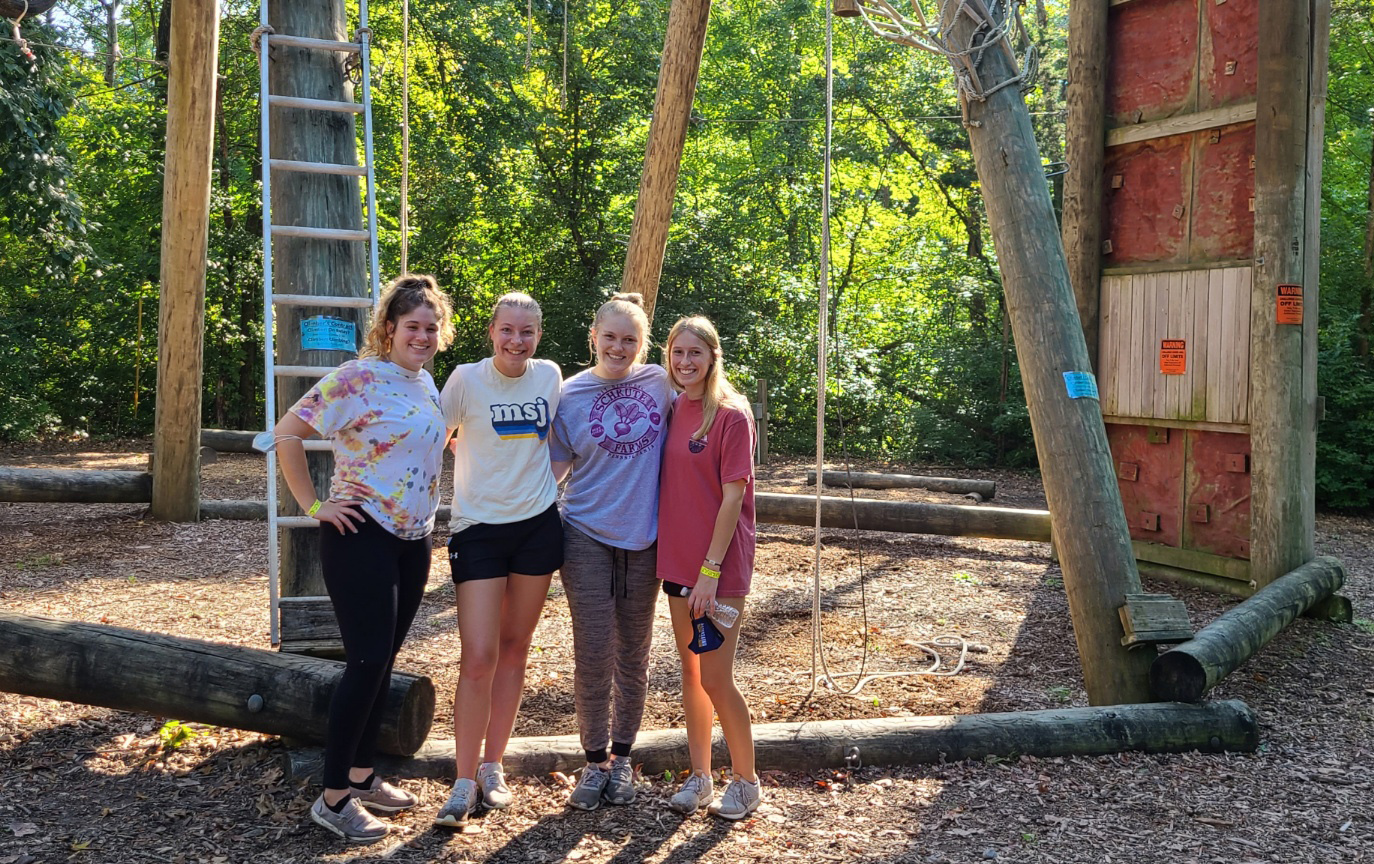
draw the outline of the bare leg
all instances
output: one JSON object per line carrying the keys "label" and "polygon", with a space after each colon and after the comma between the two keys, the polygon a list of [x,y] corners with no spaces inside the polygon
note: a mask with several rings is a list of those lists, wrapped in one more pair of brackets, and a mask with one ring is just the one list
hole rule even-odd
{"label": "bare leg", "polygon": [[461,646],[460,675],[454,696],[454,724],[456,777],[474,779],[483,738],[488,726],[492,708],[492,694],[501,633],[501,613],[507,578],[465,581],[457,586],[457,615]]}
{"label": "bare leg", "polygon": [[[749,708],[733,677],[733,664],[744,617],[743,613],[733,628],[721,628],[726,641],[716,650],[700,655],[700,683],[719,717],[731,758],[733,776],[757,783],[755,771],[755,756]],[[719,598],[717,602],[743,611],[745,598]],[[679,602],[686,604],[685,598]]]}
{"label": "bare leg", "polygon": [[688,740],[691,766],[693,772],[709,775],[711,768],[711,749],[714,708],[702,684],[701,655],[693,654],[687,646],[692,640],[691,614],[685,598],[669,597],[669,607],[675,642],[681,662],[684,717]]}
{"label": "bare leg", "polygon": [[500,762],[510,737],[522,698],[529,647],[546,599],[551,580],[551,574],[536,576],[511,573],[507,579],[500,619],[499,652],[491,689],[490,716],[486,730],[483,762]]}

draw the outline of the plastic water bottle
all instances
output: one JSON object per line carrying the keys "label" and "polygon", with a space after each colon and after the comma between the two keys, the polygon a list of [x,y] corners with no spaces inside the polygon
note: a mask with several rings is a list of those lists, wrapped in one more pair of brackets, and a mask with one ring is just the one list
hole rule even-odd
{"label": "plastic water bottle", "polygon": [[711,609],[708,616],[716,623],[722,627],[728,629],[732,628],[738,619],[739,610],[729,606],[723,605],[713,600]]}

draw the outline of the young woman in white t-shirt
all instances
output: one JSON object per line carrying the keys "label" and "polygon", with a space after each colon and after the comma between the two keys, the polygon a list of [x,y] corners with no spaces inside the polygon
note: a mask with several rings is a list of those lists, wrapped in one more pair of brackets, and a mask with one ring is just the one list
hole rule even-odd
{"label": "young woman in white t-shirt", "polygon": [[559,401],[561,373],[555,362],[533,358],[542,334],[542,313],[537,303],[526,294],[509,293],[497,300],[487,329],[494,351],[490,358],[456,367],[443,389],[441,403],[448,426],[454,428],[455,482],[449,549],[461,644],[460,674],[454,700],[456,780],[449,798],[434,820],[437,826],[459,827],[480,802],[496,810],[512,803],[501,763],[519,709],[529,648],[554,572],[563,562],[563,530],[555,502],[557,487],[550,465],[548,436]]}
{"label": "young woman in white t-shirt", "polygon": [[[324,790],[309,811],[313,821],[351,842],[376,842],[389,831],[363,807],[394,813],[417,804],[416,796],[381,780],[372,770],[375,745],[385,707],[393,661],[419,608],[430,570],[432,530],[439,501],[442,452],[448,433],[434,382],[423,365],[454,340],[450,301],[430,276],[404,275],[391,282],[382,296],[359,357],[327,375],[298,401],[273,429],[276,449],[288,487],[303,511],[320,520],[319,541],[323,576],[339,625],[346,658],[344,671],[331,699],[324,766]],[[301,440],[318,434],[332,439],[335,464],[328,500],[318,501]]]}

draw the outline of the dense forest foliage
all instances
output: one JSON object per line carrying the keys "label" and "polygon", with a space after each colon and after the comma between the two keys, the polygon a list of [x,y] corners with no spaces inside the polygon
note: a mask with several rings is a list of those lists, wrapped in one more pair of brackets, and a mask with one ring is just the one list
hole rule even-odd
{"label": "dense forest foliage", "polygon": [[[540,352],[572,371],[587,361],[586,330],[593,308],[619,284],[655,88],[668,4],[601,0],[491,4],[459,0],[412,0],[410,59],[410,267],[435,274],[457,301],[460,341],[439,360],[437,374],[482,354],[486,311],[495,295],[514,288],[535,294],[546,308],[546,334]],[[150,432],[154,406],[162,160],[165,111],[166,0],[76,0],[22,26],[35,58],[0,37],[0,440],[56,434],[133,435]],[[855,22],[835,21],[835,113],[828,412],[831,453],[981,465],[1030,465],[1035,458],[995,261],[949,73],[939,60],[877,40]],[[824,102],[824,5],[816,0],[722,0],[715,5],[686,150],[655,324],[658,339],[679,314],[704,312],[720,324],[734,377],[746,393],[768,381],[773,448],[802,454],[814,448]],[[1320,501],[1330,507],[1366,508],[1374,504],[1374,374],[1370,375],[1371,287],[1368,246],[1373,52],[1370,0],[1338,0],[1334,16],[1324,178],[1321,377],[1326,404],[1319,455]],[[257,23],[257,4],[224,0],[206,311],[204,423],[258,429],[263,423],[257,63],[250,36]],[[373,1],[374,106],[383,272],[395,272],[400,253],[401,3]],[[1065,6],[1051,1],[1028,17],[1043,62],[1027,96],[1046,163],[1062,158]]]}

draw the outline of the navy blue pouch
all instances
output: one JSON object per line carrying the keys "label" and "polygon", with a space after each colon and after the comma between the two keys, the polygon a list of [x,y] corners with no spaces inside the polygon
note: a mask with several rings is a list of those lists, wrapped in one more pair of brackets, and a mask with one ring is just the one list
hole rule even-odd
{"label": "navy blue pouch", "polygon": [[693,635],[688,647],[694,654],[701,654],[718,649],[724,643],[724,636],[712,621],[706,617],[693,619]]}

